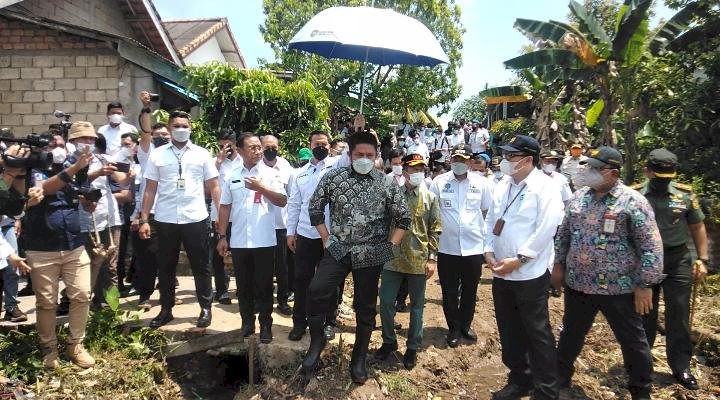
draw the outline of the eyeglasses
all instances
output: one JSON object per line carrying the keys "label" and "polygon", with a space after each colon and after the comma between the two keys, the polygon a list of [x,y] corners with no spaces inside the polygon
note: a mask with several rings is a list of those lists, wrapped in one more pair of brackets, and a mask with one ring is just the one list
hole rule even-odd
{"label": "eyeglasses", "polygon": [[528,155],[524,153],[503,153],[502,157],[506,160],[510,161],[511,159],[519,157],[525,157]]}
{"label": "eyeglasses", "polygon": [[252,146],[247,146],[243,148],[245,149],[254,152],[259,152],[263,151],[262,146],[258,145],[250,145]]}

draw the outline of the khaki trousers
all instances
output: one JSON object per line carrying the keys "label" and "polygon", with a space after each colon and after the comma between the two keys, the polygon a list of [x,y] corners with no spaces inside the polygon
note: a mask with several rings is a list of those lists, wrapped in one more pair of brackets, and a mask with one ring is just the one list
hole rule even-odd
{"label": "khaki trousers", "polygon": [[83,246],[73,250],[48,252],[44,251],[26,251],[27,257],[31,269],[31,276],[36,297],[37,319],[37,327],[41,348],[53,348],[57,346],[56,329],[56,316],[55,311],[57,306],[59,281],[62,276],[70,302],[69,315],[69,337],[68,344],[77,344],[83,342],[88,317],[90,296],[90,259]]}

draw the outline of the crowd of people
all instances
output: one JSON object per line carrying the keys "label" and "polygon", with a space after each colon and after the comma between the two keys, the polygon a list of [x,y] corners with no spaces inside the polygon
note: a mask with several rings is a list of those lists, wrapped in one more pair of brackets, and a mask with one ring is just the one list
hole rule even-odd
{"label": "crowd of people", "polygon": [[[261,343],[272,342],[273,308],[293,318],[288,340],[299,341],[309,331],[310,343],[301,368],[307,376],[316,373],[325,344],[334,337],[347,274],[352,274],[355,336],[350,366],[351,379],[358,384],[367,381],[366,360],[379,309],[383,343],[372,356],[380,362],[399,349],[394,314],[409,302],[410,324],[402,364],[412,370],[423,340],[423,315],[427,279],[438,273],[449,348],[479,339],[472,326],[482,268],[492,271],[492,295],[504,363],[509,370],[507,385],[493,395],[493,399],[514,399],[531,393],[535,399],[554,399],[571,384],[575,362],[597,312],[604,314],[622,349],[630,393],[635,400],[650,397],[659,293],[664,293],[668,362],[678,382],[693,390],[698,385],[689,368],[692,351],[688,322],[690,289],[694,279],[702,279],[707,272],[707,240],[699,203],[688,186],[674,182],[678,157],[663,148],[650,153],[646,167],[647,182],[630,188],[620,180],[623,161],[620,151],[606,146],[584,150],[582,144],[571,144],[569,151],[542,148],[532,136],[516,135],[500,145],[480,121],[450,123],[447,130],[403,123],[382,141],[374,130],[344,128],[336,137],[325,131],[311,132],[295,166],[281,156],[283,137],[225,130],[218,132],[216,155],[194,143],[190,114],[172,111],[167,124],[151,124],[150,94],[142,91],[139,129],[128,123],[121,103],[107,104],[108,124],[96,129],[90,122],[74,122],[65,136],[57,130],[43,134],[53,161],[44,167],[3,168],[4,189],[26,194],[24,211],[3,216],[0,254],[7,321],[22,322],[27,318],[17,306],[19,273],[29,275],[27,290],[35,293],[38,332],[46,369],[59,367],[55,315],[69,314],[68,358],[80,367],[91,367],[95,360],[82,346],[89,310],[103,307],[104,293],[115,285],[126,295],[138,295],[137,307],[152,310],[151,295],[158,288],[161,306],[149,326],[156,328],[172,322],[179,254],[184,248],[192,271],[200,313],[195,324],[202,329],[212,324],[212,303],[232,304],[226,262],[233,266],[243,336],[257,334]],[[565,292],[563,326],[556,342],[549,320],[548,297]],[[23,146],[10,146],[5,155],[25,156]],[[686,243],[693,239],[698,258],[694,263]],[[60,279],[66,288],[59,294]]]}

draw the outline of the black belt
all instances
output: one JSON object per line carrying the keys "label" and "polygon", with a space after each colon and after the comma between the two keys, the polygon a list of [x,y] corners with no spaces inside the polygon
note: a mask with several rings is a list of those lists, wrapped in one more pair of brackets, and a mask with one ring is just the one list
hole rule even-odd
{"label": "black belt", "polygon": [[667,246],[662,249],[666,252],[670,252],[682,250],[687,250],[687,244],[680,244],[682,245],[672,246]]}

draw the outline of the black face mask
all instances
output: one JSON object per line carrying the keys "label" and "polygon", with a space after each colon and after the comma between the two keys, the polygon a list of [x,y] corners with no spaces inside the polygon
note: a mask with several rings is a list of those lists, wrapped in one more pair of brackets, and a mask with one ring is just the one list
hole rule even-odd
{"label": "black face mask", "polygon": [[263,153],[266,160],[269,161],[274,161],[277,157],[278,151],[277,149],[269,148],[267,149],[265,149]]}
{"label": "black face mask", "polygon": [[165,145],[170,141],[166,138],[162,136],[156,136],[158,137],[153,137],[152,141],[155,148]]}
{"label": "black face mask", "polygon": [[319,161],[321,161],[327,157],[329,152],[328,149],[322,146],[317,146],[311,150],[314,158]]}
{"label": "black face mask", "polygon": [[669,184],[671,180],[670,178],[653,178],[649,180],[649,184],[648,188],[650,192],[663,194],[668,192]]}

